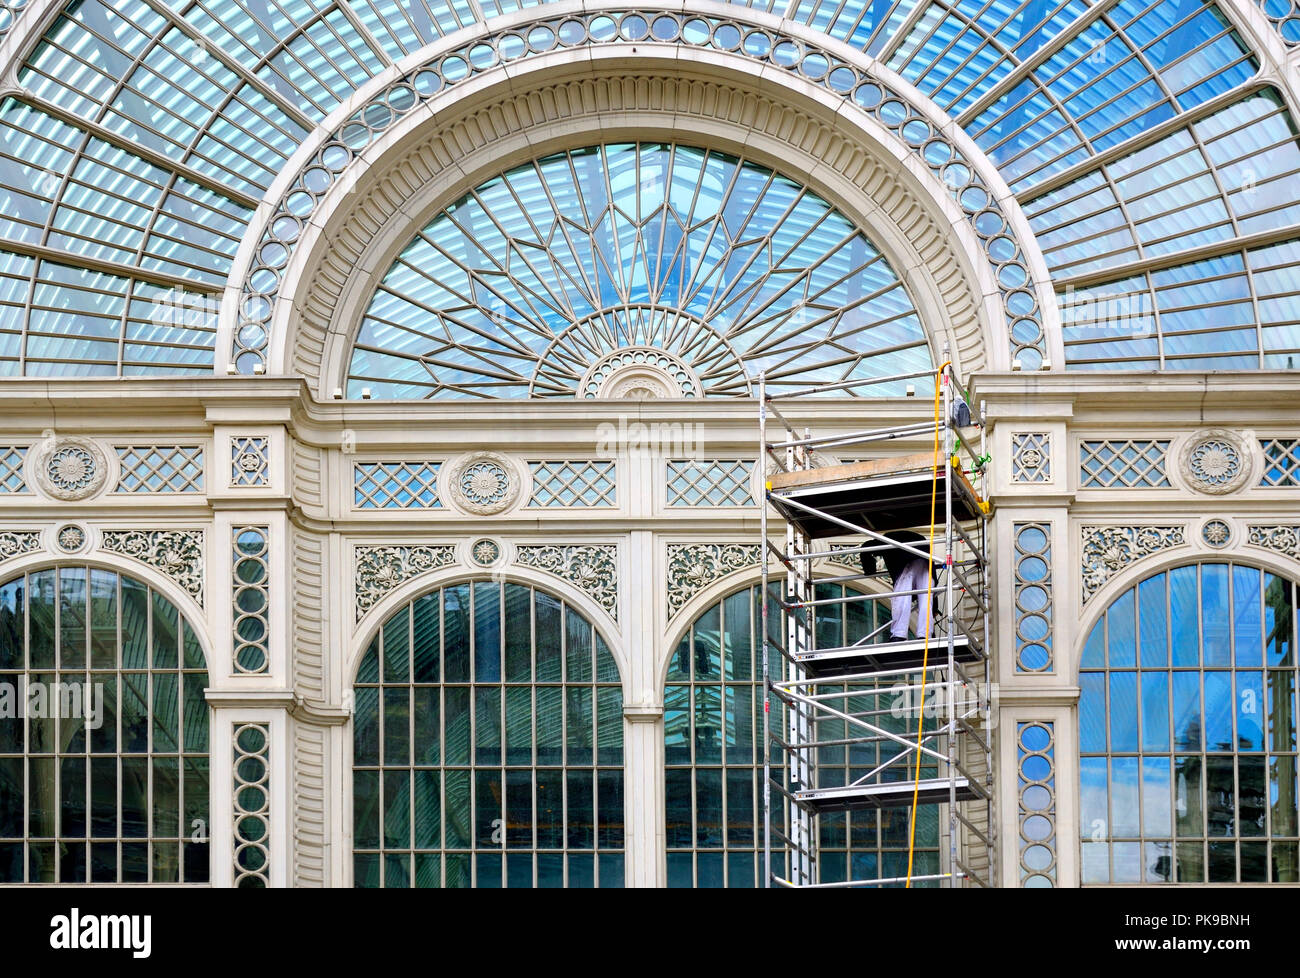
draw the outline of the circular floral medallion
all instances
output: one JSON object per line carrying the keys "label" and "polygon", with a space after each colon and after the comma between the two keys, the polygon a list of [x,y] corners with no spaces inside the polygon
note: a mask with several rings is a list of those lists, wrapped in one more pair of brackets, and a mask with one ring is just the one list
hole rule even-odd
{"label": "circular floral medallion", "polygon": [[1206,522],[1202,527],[1201,532],[1202,538],[1206,544],[1212,547],[1219,548],[1226,546],[1231,540],[1232,533],[1231,528],[1225,521],[1218,519],[1213,519]]}
{"label": "circular floral medallion", "polygon": [[495,541],[488,539],[482,539],[473,544],[471,551],[471,556],[474,562],[482,566],[489,566],[493,564],[500,558],[501,552],[500,547]]}
{"label": "circular floral medallion", "polygon": [[86,439],[74,438],[56,439],[39,457],[36,470],[40,485],[49,495],[62,500],[80,500],[95,494],[104,486],[107,478],[107,466],[104,454],[96,444]]}
{"label": "circular floral medallion", "polygon": [[1240,487],[1247,478],[1250,468],[1248,452],[1239,434],[1224,430],[1212,430],[1195,435],[1183,450],[1183,472],[1193,488],[1208,494],[1226,494]]}
{"label": "circular floral medallion", "polygon": [[450,465],[444,485],[451,489],[455,504],[467,512],[478,515],[490,515],[501,512],[513,506],[523,491],[523,478],[510,460],[495,453],[479,452],[459,459]]}
{"label": "circular floral medallion", "polygon": [[86,540],[86,535],[83,529],[76,525],[68,524],[59,529],[56,538],[59,548],[66,552],[71,553],[79,551],[84,547]]}

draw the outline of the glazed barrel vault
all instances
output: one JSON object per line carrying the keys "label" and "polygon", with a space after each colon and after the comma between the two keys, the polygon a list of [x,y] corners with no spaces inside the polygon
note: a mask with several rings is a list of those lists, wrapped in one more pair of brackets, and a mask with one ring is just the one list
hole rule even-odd
{"label": "glazed barrel vault", "polygon": [[[949,369],[984,442],[971,474],[988,509],[989,701],[974,723],[989,748],[989,880],[1006,887],[1298,882],[1296,585],[1300,578],[1300,268],[1299,13],[1271,0],[1066,0],[1033,4],[946,0],[644,3],[500,0],[0,0],[0,881],[238,886],[761,886],[763,873],[763,510],[775,463],[760,459],[758,394],[829,388],[778,403],[793,426],[817,434],[813,469],[931,454],[937,378]],[[819,882],[950,874],[973,838],[923,805],[913,834],[905,809],[855,808],[819,828]],[[888,574],[873,576],[833,537],[807,592],[866,612],[816,614],[817,641],[850,645],[891,624]],[[887,758],[843,750],[825,763],[859,777]],[[896,430],[900,437],[844,447],[861,430]]]}

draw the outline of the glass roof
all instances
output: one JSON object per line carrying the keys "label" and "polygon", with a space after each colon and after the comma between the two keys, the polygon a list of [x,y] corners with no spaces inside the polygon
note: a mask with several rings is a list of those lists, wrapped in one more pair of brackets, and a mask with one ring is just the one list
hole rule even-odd
{"label": "glass roof", "polygon": [[669,350],[696,372],[706,395],[749,393],[748,378],[764,371],[773,384],[810,384],[923,371],[932,366],[924,331],[900,280],[872,244],[826,202],[780,174],[714,151],[661,144],[616,144],[548,156],[489,181],[436,216],[402,252],[368,307],[351,361],[349,395],[369,386],[376,398],[577,396],[582,375],[606,354],[628,346]]}
{"label": "glass roof", "polygon": [[[989,157],[1020,200],[1044,250],[1062,304],[1068,367],[1174,369],[1285,367],[1300,355],[1300,288],[1291,287],[1300,226],[1294,187],[1300,162],[1295,121],[1220,4],[1196,0],[758,0],[734,4],[780,15],[880,59],[948,113]],[[273,180],[322,120],[370,78],[446,35],[497,17],[547,16],[546,4],[516,0],[79,0],[69,4],[16,66],[20,88],[0,101],[0,375],[174,374],[212,369],[217,308],[237,247]],[[365,328],[358,375],[415,397],[433,390],[413,372],[415,345],[383,350],[380,344],[430,328],[425,318]],[[604,297],[576,286],[556,303],[567,315]],[[643,312],[609,329],[678,329]],[[517,358],[496,392],[517,391],[530,370]],[[1297,20],[1268,3],[1264,9],[1289,41]],[[566,367],[533,393],[570,390],[572,369]],[[507,330],[485,346],[518,352],[521,336]],[[740,54],[773,43],[746,28]],[[2,28],[19,29],[30,4],[13,6]],[[463,234],[448,217],[446,249],[464,248]],[[450,360],[460,369],[485,353],[464,350]]]}

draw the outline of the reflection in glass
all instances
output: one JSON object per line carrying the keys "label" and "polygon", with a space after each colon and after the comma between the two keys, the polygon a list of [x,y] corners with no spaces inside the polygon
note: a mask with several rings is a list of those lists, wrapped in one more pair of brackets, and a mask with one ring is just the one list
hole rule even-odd
{"label": "reflection in glass", "polygon": [[[1295,856],[1300,840],[1298,808],[1294,584],[1246,565],[1205,562],[1151,575],[1117,598],[1088,635],[1079,676],[1080,810],[1084,882],[1291,882],[1297,879]],[[1133,633],[1138,635],[1138,656],[1129,655]],[[1173,654],[1164,655],[1166,636]],[[1096,650],[1107,649],[1105,664]]]}
{"label": "reflection in glass", "polygon": [[[617,668],[604,640],[587,619],[556,597],[519,584],[480,581],[438,589],[409,603],[385,622],[358,664],[353,741],[354,885],[359,886],[483,887],[622,886],[624,835],[622,698]],[[378,771],[380,744],[385,768]]]}

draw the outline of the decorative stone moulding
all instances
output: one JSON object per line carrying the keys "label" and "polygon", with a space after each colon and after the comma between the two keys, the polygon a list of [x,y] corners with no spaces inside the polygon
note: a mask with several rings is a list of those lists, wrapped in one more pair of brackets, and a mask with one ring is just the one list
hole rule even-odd
{"label": "decorative stone moulding", "polygon": [[456,547],[448,545],[412,545],[408,546],[358,546],[355,551],[355,579],[354,584],[355,616],[358,620],[390,591],[407,580],[425,572],[456,563]]}
{"label": "decorative stone moulding", "polygon": [[77,501],[96,495],[109,483],[109,461],[103,450],[93,440],[76,437],[57,437],[48,441],[28,456],[29,471],[36,477],[28,480],[29,485],[34,481],[43,493],[55,499],[66,501]]}
{"label": "decorative stone moulding", "polygon": [[668,548],[667,589],[668,617],[672,618],[701,590],[728,574],[758,565],[761,559],[761,546],[757,544],[670,544]]}
{"label": "decorative stone moulding", "polygon": [[1082,528],[1082,597],[1085,604],[1114,576],[1129,565],[1159,551],[1186,544],[1184,527],[1178,526],[1130,526],[1095,526]]}
{"label": "decorative stone moulding", "polygon": [[514,507],[522,499],[531,495],[531,476],[525,467],[498,453],[482,451],[469,454],[453,460],[440,473],[440,495],[444,501],[450,499],[454,506],[467,514],[483,516],[498,514]]}
{"label": "decorative stone moulding", "polygon": [[1202,526],[1200,531],[1201,539],[1206,545],[1218,549],[1224,548],[1231,543],[1233,535],[1232,527],[1228,522],[1217,518],[1206,521]]}
{"label": "decorative stone moulding", "polygon": [[676,356],[652,347],[628,347],[616,351],[598,360],[585,374],[579,386],[581,397],[588,399],[633,399],[698,398],[703,388],[701,382],[691,369]]}
{"label": "decorative stone moulding", "polygon": [[1180,457],[1182,475],[1190,486],[1200,492],[1213,495],[1223,495],[1236,491],[1246,483],[1254,466],[1254,451],[1251,446],[1257,445],[1256,438],[1223,429],[1211,429],[1194,434],[1183,447]]}
{"label": "decorative stone moulding", "polygon": [[86,548],[88,536],[84,528],[76,524],[68,524],[59,528],[55,535],[55,543],[60,551],[71,554],[80,552]]}
{"label": "decorative stone moulding", "polygon": [[39,550],[41,546],[41,535],[39,531],[14,530],[2,530],[0,534],[0,561]]}
{"label": "decorative stone moulding", "polygon": [[868,115],[897,139],[897,146],[940,182],[975,235],[1003,307],[1011,354],[1028,369],[1038,369],[1048,357],[1039,289],[1048,294],[1046,282],[1035,282],[1016,222],[1009,218],[976,159],[969,158],[946,131],[951,120],[931,118],[929,109],[871,75],[865,65],[851,64],[811,40],[742,20],[746,8],[737,6],[736,17],[704,16],[668,11],[650,15],[632,9],[529,18],[506,29],[488,31],[454,49],[441,49],[375,94],[341,123],[303,160],[263,222],[249,229],[254,244],[248,261],[232,275],[233,316],[231,356],[217,361],[234,363],[242,375],[267,370],[273,341],[272,324],[288,267],[309,222],[321,222],[320,205],[358,160],[402,119],[434,102],[441,94],[483,74],[554,51],[632,42],[650,49],[667,46],[691,48],[744,59],[764,72],[773,71],[813,85]]}
{"label": "decorative stone moulding", "polygon": [[1300,562],[1300,525],[1250,525],[1247,540],[1250,545],[1268,549]]}
{"label": "decorative stone moulding", "polygon": [[123,554],[157,569],[174,581],[202,607],[204,600],[204,565],[203,530],[103,530],[101,534],[101,548],[106,551]]}
{"label": "decorative stone moulding", "polygon": [[520,565],[535,568],[554,575],[570,583],[588,595],[613,618],[617,621],[618,580],[617,546],[612,544],[597,545],[521,545],[517,547],[516,561]]}
{"label": "decorative stone moulding", "polygon": [[484,538],[474,541],[469,547],[469,558],[472,563],[485,567],[490,567],[498,563],[501,559],[503,551],[499,543],[491,539]]}

